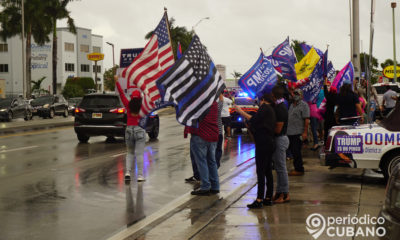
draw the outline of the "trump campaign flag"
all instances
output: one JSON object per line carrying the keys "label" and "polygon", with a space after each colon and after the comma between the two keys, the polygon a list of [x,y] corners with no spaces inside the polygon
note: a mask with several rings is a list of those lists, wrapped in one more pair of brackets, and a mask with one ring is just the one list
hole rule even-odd
{"label": "trump campaign flag", "polygon": [[350,81],[353,86],[354,70],[353,65],[351,61],[336,75],[336,76],[331,86],[336,88],[338,92],[340,91],[340,87],[342,86],[344,81]]}
{"label": "trump campaign flag", "polygon": [[320,57],[314,48],[311,48],[301,61],[295,64],[296,73],[297,77],[297,80],[300,80],[309,77],[312,72],[313,72],[316,65],[319,61],[320,59]]}
{"label": "trump campaign flag", "polygon": [[143,117],[149,114],[155,109],[156,105],[160,100],[160,94],[155,81],[174,64],[174,57],[169,34],[168,25],[168,20],[166,12],[165,12],[163,17],[154,31],[152,36],[142,52],[134,59],[130,65],[123,70],[122,77],[127,79],[127,86],[120,86],[124,88],[130,88],[137,87],[143,92],[143,101],[139,116]]}
{"label": "trump campaign flag", "polygon": [[323,85],[324,79],[322,66],[323,62],[321,58],[316,65],[314,69],[314,70],[309,77],[309,81],[304,84],[304,85],[298,87],[303,91],[303,97],[304,101],[309,102],[313,102],[317,97]]}
{"label": "trump campaign flag", "polygon": [[[305,43],[301,43],[300,45],[300,49],[301,48],[304,55],[306,55],[313,47]],[[322,57],[322,56],[324,53],[320,50],[319,49],[314,47],[315,51],[317,52],[320,57]]]}
{"label": "trump campaign flag", "polygon": [[271,55],[266,57],[268,59],[275,69],[277,71],[281,74],[282,72],[282,70],[278,61],[274,60]]}
{"label": "trump campaign flag", "polygon": [[200,41],[199,37],[196,34],[192,39],[191,44],[179,60],[174,64],[170,70],[157,80],[157,84],[163,97],[161,98],[166,102],[172,102],[176,107],[177,121],[187,126],[197,127],[199,122],[203,119],[208,112],[211,106],[216,100],[225,87],[224,82],[213,62]]}
{"label": "trump campaign flag", "polygon": [[260,96],[264,93],[270,92],[277,82],[277,76],[273,66],[266,56],[262,53],[261,53],[255,64],[239,79],[238,83],[241,88],[247,93],[248,93],[250,97],[254,99],[256,96]]}
{"label": "trump campaign flag", "polygon": [[292,81],[296,82],[297,80],[296,73],[294,65],[297,62],[296,57],[289,43],[289,38],[287,38],[287,39],[276,47],[273,51],[271,57],[279,63],[281,70],[282,77],[291,81]]}

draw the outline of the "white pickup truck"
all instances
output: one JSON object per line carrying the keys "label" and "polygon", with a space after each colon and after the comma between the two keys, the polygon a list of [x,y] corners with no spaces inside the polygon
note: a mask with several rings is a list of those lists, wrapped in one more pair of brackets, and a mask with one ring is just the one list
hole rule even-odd
{"label": "white pickup truck", "polygon": [[395,108],[388,117],[378,124],[364,124],[357,126],[335,126],[330,131],[325,145],[325,149],[321,152],[320,157],[321,165],[336,167],[349,167],[358,168],[381,169],[386,181],[391,172],[400,161],[400,102],[398,101]]}

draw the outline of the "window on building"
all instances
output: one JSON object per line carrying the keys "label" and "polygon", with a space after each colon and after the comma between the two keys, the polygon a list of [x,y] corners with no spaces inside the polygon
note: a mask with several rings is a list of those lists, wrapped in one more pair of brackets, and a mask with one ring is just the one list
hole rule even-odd
{"label": "window on building", "polygon": [[[97,65],[97,71],[99,73],[101,73],[101,66]],[[93,66],[93,72],[97,72],[95,71],[96,67],[95,69],[96,66],[94,64]]]}
{"label": "window on building", "polygon": [[74,52],[74,44],[72,43],[65,42],[64,45],[65,51]]}
{"label": "window on building", "polygon": [[0,52],[8,52],[8,44],[6,43],[0,43]]}
{"label": "window on building", "polygon": [[72,63],[65,63],[65,71],[70,72],[74,72],[74,64]]}
{"label": "window on building", "polygon": [[8,64],[0,64],[0,72],[3,73],[8,73]]}
{"label": "window on building", "polygon": [[101,47],[99,47],[93,46],[93,52],[96,53],[101,53]]}
{"label": "window on building", "polygon": [[85,52],[88,53],[89,51],[89,45],[80,45],[80,50],[81,52]]}
{"label": "window on building", "polygon": [[89,72],[90,70],[90,66],[86,64],[81,64],[81,72]]}

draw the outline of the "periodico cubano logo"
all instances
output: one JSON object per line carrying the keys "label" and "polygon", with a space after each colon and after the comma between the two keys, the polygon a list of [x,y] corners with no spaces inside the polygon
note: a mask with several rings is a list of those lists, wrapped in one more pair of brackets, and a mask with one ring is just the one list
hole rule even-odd
{"label": "periodico cubano logo", "polygon": [[382,217],[375,217],[368,214],[364,214],[363,216],[351,216],[350,214],[346,216],[330,217],[325,217],[318,213],[313,213],[308,216],[306,220],[306,229],[314,239],[318,239],[321,235],[325,233],[329,237],[335,238],[340,237],[382,237],[386,235],[386,229],[382,226],[385,222],[385,219]]}

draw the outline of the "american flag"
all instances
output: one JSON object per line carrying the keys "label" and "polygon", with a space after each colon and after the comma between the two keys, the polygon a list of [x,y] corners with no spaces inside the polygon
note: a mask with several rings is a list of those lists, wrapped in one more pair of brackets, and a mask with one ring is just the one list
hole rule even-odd
{"label": "american flag", "polygon": [[165,14],[154,31],[154,33],[144,49],[122,73],[122,77],[127,78],[127,88],[139,87],[144,94],[142,107],[140,113],[141,117],[150,113],[155,107],[155,102],[160,99],[160,94],[155,81],[171,67],[174,63],[174,57],[167,26],[167,15]]}
{"label": "american flag", "polygon": [[184,54],[174,65],[170,70],[157,80],[157,84],[162,91],[164,102],[173,102],[176,106],[177,119],[179,123],[189,126],[197,127],[198,122],[204,118],[213,103],[225,87],[223,80],[199,39],[195,34],[189,47]]}

